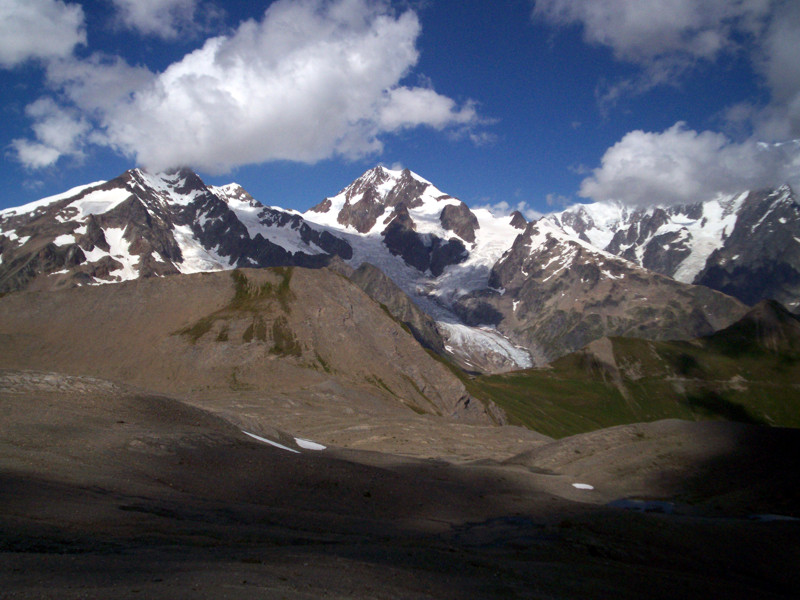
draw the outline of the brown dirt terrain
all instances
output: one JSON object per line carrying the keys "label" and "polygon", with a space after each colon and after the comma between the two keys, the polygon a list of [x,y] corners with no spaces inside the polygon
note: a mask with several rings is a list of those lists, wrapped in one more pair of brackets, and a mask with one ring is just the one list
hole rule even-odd
{"label": "brown dirt terrain", "polygon": [[[614,435],[586,443],[568,439],[541,446],[536,459],[524,455],[501,464],[490,460],[457,463],[335,448],[315,452],[297,447],[291,435],[274,430],[257,433],[301,451],[296,454],[252,439],[223,419],[169,398],[143,395],[102,380],[9,370],[2,374],[0,441],[0,572],[6,598],[255,598],[471,598],[708,597],[790,598],[798,589],[798,522],[761,522],[724,515],[640,513],[606,506],[606,500],[631,490],[625,470],[646,460],[661,460],[672,476],[691,473],[708,454],[699,443],[691,461],[665,460],[658,445],[660,424],[651,429],[650,449],[623,452],[624,436]],[[619,478],[609,476],[610,468],[576,469],[572,446],[598,459],[613,445]],[[665,435],[689,445],[698,437],[691,424],[670,424]],[[741,440],[742,427],[718,424],[715,439]],[[594,482],[596,490],[578,490],[571,485],[579,480]],[[792,435],[783,448],[797,452],[800,442]]]}
{"label": "brown dirt terrain", "polygon": [[151,392],[193,396],[233,392],[296,393],[332,381],[355,395],[369,394],[373,402],[404,405],[418,413],[456,417],[465,422],[491,424],[497,417],[468,395],[462,383],[442,364],[433,359],[397,321],[349,280],[327,269],[298,269],[240,270],[238,282],[229,272],[137,280],[112,286],[86,287],[53,292],[21,292],[0,298],[0,365],[15,368],[30,368],[93,376],[137,385]]}

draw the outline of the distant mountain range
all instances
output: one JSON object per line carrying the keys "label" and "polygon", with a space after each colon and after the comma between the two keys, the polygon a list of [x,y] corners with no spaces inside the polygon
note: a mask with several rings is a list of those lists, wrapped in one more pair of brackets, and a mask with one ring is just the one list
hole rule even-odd
{"label": "distant mountain range", "polygon": [[403,322],[428,349],[446,354],[467,370],[493,372],[544,364],[606,336],[630,336],[654,339],[689,339],[722,329],[746,314],[747,306],[771,297],[795,311],[800,307],[800,206],[790,187],[740,194],[693,205],[634,210],[610,203],[580,205],[528,224],[519,212],[501,218],[484,209],[473,209],[412,172],[376,167],[305,213],[264,206],[236,184],[219,187],[208,186],[188,168],[155,175],[135,168],[110,181],[90,184],[27,205],[0,212],[0,292],[54,289],[151,277],[249,267],[288,266],[319,267],[329,265],[348,276]]}

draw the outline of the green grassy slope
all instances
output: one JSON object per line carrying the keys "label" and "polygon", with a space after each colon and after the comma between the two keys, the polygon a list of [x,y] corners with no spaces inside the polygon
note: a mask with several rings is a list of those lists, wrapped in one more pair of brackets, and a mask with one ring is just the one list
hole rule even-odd
{"label": "green grassy slope", "polygon": [[468,381],[468,389],[475,397],[492,400],[505,409],[513,421],[556,438],[619,424],[677,418],[692,420],[721,419],[800,428],[800,321],[778,306],[767,302],[727,329],[705,338],[688,342],[658,342],[627,338],[612,338],[605,343],[603,352],[592,346],[557,360],[547,367],[499,375],[474,377]]}

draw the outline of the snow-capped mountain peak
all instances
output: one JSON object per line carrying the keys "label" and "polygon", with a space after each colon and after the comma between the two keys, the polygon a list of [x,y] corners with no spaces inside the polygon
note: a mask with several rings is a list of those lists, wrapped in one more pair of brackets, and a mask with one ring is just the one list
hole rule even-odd
{"label": "snow-capped mountain peak", "polygon": [[160,174],[133,169],[112,180],[79,187],[62,194],[0,213],[0,291],[30,286],[47,288],[64,285],[104,283],[149,276],[225,269],[238,266],[323,265],[333,254],[349,259],[353,252],[344,241],[305,222],[298,213],[265,207],[236,184],[210,188],[191,170],[185,168]]}
{"label": "snow-capped mountain peak", "polygon": [[424,208],[419,214],[439,213],[444,206],[437,203],[448,200],[455,204],[459,202],[439,190],[428,181],[407,169],[401,170],[392,170],[379,166],[369,170],[334,196],[325,199],[306,213],[306,218],[331,227],[343,228],[363,234],[378,233],[387,225],[393,211],[401,206],[409,210]]}

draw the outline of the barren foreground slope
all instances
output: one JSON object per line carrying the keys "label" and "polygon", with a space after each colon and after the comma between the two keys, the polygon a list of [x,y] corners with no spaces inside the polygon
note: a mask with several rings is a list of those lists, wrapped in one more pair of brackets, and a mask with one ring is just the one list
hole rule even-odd
{"label": "barren foreground slope", "polygon": [[[5,598],[319,598],[577,598],[598,597],[635,598],[715,597],[790,598],[798,591],[799,525],[796,521],[743,518],[752,511],[796,510],[799,437],[794,430],[781,430],[770,446],[747,446],[766,431],[750,426],[672,422],[571,438],[547,444],[508,461],[447,462],[315,446],[276,430],[259,430],[255,435],[283,445],[283,449],[244,434],[229,422],[175,400],[138,393],[102,380],[32,372],[4,371],[0,396],[0,570]],[[633,493],[678,502],[673,513],[636,511],[608,505]],[[705,475],[722,474],[712,486],[702,484]],[[593,485],[593,490],[575,488],[574,483]]]}

